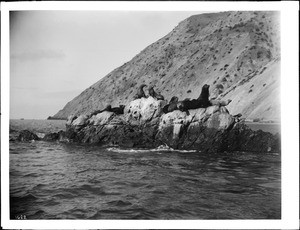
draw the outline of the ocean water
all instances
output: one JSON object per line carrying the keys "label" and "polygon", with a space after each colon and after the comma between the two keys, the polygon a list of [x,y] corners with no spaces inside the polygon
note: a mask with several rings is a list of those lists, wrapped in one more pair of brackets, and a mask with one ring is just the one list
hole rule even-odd
{"label": "ocean water", "polygon": [[[10,182],[10,213],[11,219],[21,218],[32,219],[277,219],[281,218],[281,154],[227,153],[218,153],[210,154],[193,151],[177,151],[169,149],[121,149],[116,146],[107,148],[94,145],[71,144],[38,141],[30,143],[10,142],[10,160],[9,164]],[[38,127],[33,128],[38,132],[47,132],[48,128],[57,129],[64,129],[64,122],[58,121],[40,121]],[[33,126],[29,120],[17,121],[22,124],[22,129]],[[12,119],[11,126],[17,131],[19,126]]]}

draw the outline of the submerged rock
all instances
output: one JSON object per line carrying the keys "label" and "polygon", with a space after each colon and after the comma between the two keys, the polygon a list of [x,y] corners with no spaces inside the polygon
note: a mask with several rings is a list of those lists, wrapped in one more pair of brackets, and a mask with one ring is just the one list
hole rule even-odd
{"label": "submerged rock", "polygon": [[65,142],[69,142],[69,140],[66,136],[66,132],[62,130],[58,131],[60,132],[49,133],[45,135],[42,139],[44,141],[56,141]]}
{"label": "submerged rock", "polygon": [[43,140],[48,141],[55,141],[59,139],[59,134],[57,133],[48,133],[50,134],[46,134],[43,139]]}
{"label": "submerged rock", "polygon": [[20,131],[20,132],[17,138],[17,141],[23,141],[28,142],[26,141],[40,140],[40,138],[34,133],[28,130],[24,130]]}

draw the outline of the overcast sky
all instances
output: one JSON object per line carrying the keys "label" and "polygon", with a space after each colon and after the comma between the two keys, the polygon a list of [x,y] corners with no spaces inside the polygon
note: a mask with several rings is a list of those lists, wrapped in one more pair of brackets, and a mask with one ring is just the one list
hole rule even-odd
{"label": "overcast sky", "polygon": [[119,66],[130,60],[144,48],[167,34],[181,21],[192,15],[201,13],[199,12],[166,12],[100,11],[18,11],[10,14],[10,54],[11,58],[10,77],[10,118],[25,118],[44,119],[54,114],[81,92]]}

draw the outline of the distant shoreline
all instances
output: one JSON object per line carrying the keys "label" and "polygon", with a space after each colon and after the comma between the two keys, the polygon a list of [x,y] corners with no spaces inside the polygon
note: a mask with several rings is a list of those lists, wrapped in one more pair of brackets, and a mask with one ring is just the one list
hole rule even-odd
{"label": "distant shoreline", "polygon": [[58,118],[49,116],[46,120],[68,120],[66,119]]}
{"label": "distant shoreline", "polygon": [[43,118],[11,118],[8,120],[53,120],[66,121],[67,119],[52,118],[48,119],[50,118],[45,119]]}

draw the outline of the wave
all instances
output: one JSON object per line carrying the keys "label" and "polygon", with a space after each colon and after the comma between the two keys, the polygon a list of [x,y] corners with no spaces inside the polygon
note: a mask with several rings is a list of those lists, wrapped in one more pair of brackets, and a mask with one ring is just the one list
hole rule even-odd
{"label": "wave", "polygon": [[53,198],[66,199],[72,199],[77,197],[78,196],[72,193],[68,192],[64,191],[66,192],[54,194],[53,197]]}
{"label": "wave", "polygon": [[110,206],[123,207],[132,205],[132,203],[128,201],[119,200],[116,200],[112,201],[108,202],[108,203]]}
{"label": "wave", "polygon": [[29,173],[22,176],[23,177],[37,177],[41,176],[41,174],[35,173]]}
{"label": "wave", "polygon": [[17,196],[11,196],[10,199],[11,204],[25,202],[31,202],[37,200],[38,198],[30,193],[28,194],[27,194],[23,196],[15,197]]}

